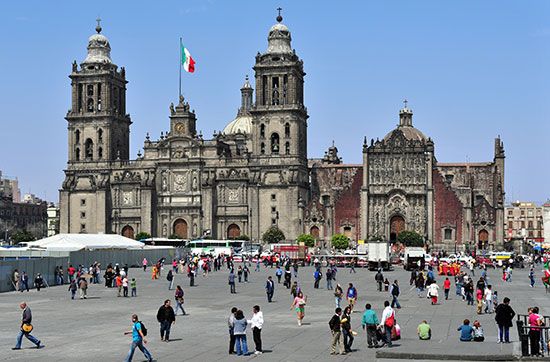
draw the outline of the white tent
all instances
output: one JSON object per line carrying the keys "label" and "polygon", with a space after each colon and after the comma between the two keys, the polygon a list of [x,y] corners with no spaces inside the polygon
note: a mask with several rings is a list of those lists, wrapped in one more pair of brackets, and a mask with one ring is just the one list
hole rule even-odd
{"label": "white tent", "polygon": [[31,242],[26,243],[29,249],[39,249],[51,251],[74,251],[86,249],[86,250],[109,249],[143,249],[146,244],[120,235],[112,234],[58,234],[53,236]]}

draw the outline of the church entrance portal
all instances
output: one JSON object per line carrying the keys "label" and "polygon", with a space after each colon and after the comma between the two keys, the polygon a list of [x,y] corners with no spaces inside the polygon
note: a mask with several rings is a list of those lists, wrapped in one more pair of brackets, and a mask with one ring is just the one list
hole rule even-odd
{"label": "church entrance portal", "polygon": [[478,236],[478,250],[483,250],[487,249],[488,244],[489,234],[487,230],[480,230]]}
{"label": "church entrance portal", "polygon": [[173,227],[173,234],[182,239],[187,239],[188,237],[188,225],[186,221],[182,219],[178,219],[174,222]]}
{"label": "church entrance portal", "polygon": [[391,218],[390,223],[390,241],[391,243],[395,243],[399,234],[400,233],[405,230],[405,221],[403,217],[396,215]]}
{"label": "church entrance portal", "polygon": [[134,230],[131,226],[127,225],[123,227],[122,232],[121,234],[126,237],[129,238],[134,239]]}
{"label": "church entrance portal", "polygon": [[227,238],[230,239],[234,239],[240,236],[241,234],[240,228],[239,226],[235,224],[230,224],[227,230]]}

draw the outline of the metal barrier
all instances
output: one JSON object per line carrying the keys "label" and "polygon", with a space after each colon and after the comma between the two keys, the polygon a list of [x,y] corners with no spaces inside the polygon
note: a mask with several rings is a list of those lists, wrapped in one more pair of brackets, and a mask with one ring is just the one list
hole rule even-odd
{"label": "metal barrier", "polygon": [[[532,342],[539,344],[538,350],[540,355],[550,355],[550,350],[549,346],[550,338],[550,316],[543,316],[544,326],[534,327],[529,326],[529,315],[518,314],[516,323],[518,331],[519,340],[521,344],[521,352],[523,357],[533,355],[533,349]],[[540,337],[537,342],[533,340],[532,330],[540,331]]]}

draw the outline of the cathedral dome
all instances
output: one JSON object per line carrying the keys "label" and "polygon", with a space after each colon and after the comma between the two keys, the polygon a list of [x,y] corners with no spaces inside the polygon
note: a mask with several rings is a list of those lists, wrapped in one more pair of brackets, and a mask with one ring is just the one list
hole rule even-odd
{"label": "cathedral dome", "polygon": [[288,27],[282,23],[282,16],[279,15],[277,18],[277,23],[270,28],[268,38],[268,46],[267,53],[280,54],[287,54],[292,53],[291,42],[291,34]]}
{"label": "cathedral dome", "polygon": [[403,134],[406,139],[412,141],[420,141],[424,142],[429,139],[419,130],[412,125],[412,117],[413,113],[411,109],[405,107],[399,111],[400,122],[398,127],[390,132],[384,137],[384,141],[388,141],[395,135],[399,133]]}
{"label": "cathedral dome", "polygon": [[88,55],[82,64],[103,63],[112,63],[110,55],[111,48],[107,37],[100,33],[102,29],[99,25],[96,28],[97,33],[90,36],[88,40]]}
{"label": "cathedral dome", "polygon": [[238,134],[238,133],[251,134],[252,128],[252,117],[249,115],[238,115],[235,119],[228,124],[227,125],[222,132],[227,135]]}

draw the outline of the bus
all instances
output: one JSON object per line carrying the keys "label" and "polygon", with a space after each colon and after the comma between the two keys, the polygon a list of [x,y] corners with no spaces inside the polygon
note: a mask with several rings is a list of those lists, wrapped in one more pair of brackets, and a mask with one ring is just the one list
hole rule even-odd
{"label": "bus", "polygon": [[223,254],[227,256],[231,256],[235,254],[240,254],[247,246],[248,241],[238,240],[218,240],[200,239],[196,239],[188,242],[186,246],[190,251],[191,254],[198,255],[211,255],[215,257],[221,254]]}

